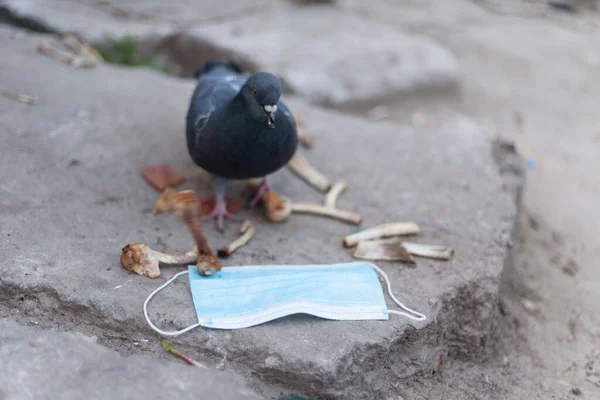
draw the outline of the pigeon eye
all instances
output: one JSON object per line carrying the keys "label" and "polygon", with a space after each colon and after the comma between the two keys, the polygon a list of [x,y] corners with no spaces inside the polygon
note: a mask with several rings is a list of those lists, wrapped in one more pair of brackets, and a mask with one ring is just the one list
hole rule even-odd
{"label": "pigeon eye", "polygon": [[255,96],[259,95],[258,94],[257,90],[255,88],[252,90],[252,94]]}

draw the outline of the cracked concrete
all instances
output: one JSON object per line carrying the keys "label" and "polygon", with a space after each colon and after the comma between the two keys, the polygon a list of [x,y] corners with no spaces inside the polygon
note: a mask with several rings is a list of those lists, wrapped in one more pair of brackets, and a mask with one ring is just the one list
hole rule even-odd
{"label": "cracked concrete", "polygon": [[[516,176],[513,192],[504,183],[484,126],[459,124],[434,129],[373,122],[323,111],[293,96],[288,100],[301,114],[308,130],[316,135],[317,147],[305,156],[331,179],[348,179],[350,189],[339,199],[339,207],[360,211],[367,226],[392,220],[415,220],[423,230],[417,240],[454,246],[456,255],[450,263],[420,259],[415,269],[392,263],[378,263],[388,273],[400,298],[429,317],[428,321],[412,326],[400,317],[384,322],[326,321],[299,315],[237,332],[198,329],[176,339],[175,343],[210,365],[239,371],[260,391],[273,384],[314,396],[377,398],[401,395],[411,382],[431,376],[438,356],[467,361],[487,358],[497,315],[498,285],[517,210],[515,199],[523,180]],[[75,70],[34,52],[39,36],[1,27],[0,72],[9,89],[39,95],[38,105],[30,106],[0,97],[0,125],[6,134],[0,168],[2,199],[0,252],[6,256],[0,262],[3,303],[12,305],[3,312],[23,323],[36,323],[46,328],[81,329],[97,333],[110,346],[112,336],[124,338],[156,337],[144,322],[140,307],[147,294],[175,272],[166,268],[160,280],[154,281],[129,274],[118,265],[121,246],[136,241],[163,246],[170,251],[187,249],[192,245],[188,232],[177,220],[166,215],[152,217],[149,211],[157,195],[137,174],[148,164],[169,163],[189,178],[184,187],[209,192],[197,175],[184,147],[184,116],[194,82],[152,72],[105,65],[93,70]],[[344,224],[298,215],[281,225],[269,225],[258,210],[243,212],[255,222],[258,234],[251,244],[226,261],[225,265],[322,263],[350,261],[350,254],[340,246],[341,238],[351,230]],[[193,322],[194,316],[187,285],[183,279],[168,289],[149,306],[156,324],[166,329],[181,328]],[[320,201],[321,197],[284,169],[272,179],[278,191],[293,198]],[[235,237],[235,228],[222,235],[211,224],[205,230],[215,248]],[[114,346],[128,353],[140,351],[124,343]],[[156,342],[146,350],[160,353]],[[237,197],[243,189],[238,186],[230,193]],[[19,299],[30,295],[34,304]]]}

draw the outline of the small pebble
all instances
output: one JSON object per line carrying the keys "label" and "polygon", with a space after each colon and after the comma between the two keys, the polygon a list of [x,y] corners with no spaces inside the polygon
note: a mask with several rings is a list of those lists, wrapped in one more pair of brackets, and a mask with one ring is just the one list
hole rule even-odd
{"label": "small pebble", "polygon": [[535,218],[531,217],[529,219],[529,224],[532,229],[536,231],[539,229],[539,224],[537,220]]}
{"label": "small pebble", "polygon": [[389,107],[388,107],[384,105],[378,105],[367,112],[368,117],[373,120],[381,120],[386,118],[390,116],[390,112]]}
{"label": "small pebble", "polygon": [[530,300],[524,299],[523,298],[522,303],[523,305],[526,310],[532,313],[539,311],[539,306],[534,302]]}
{"label": "small pebble", "polygon": [[572,390],[571,388],[571,393],[575,395],[576,396],[580,396],[582,395],[582,391],[578,388],[573,388]]}
{"label": "small pebble", "polygon": [[295,238],[296,241],[300,242],[305,243],[307,242],[307,238],[305,236],[301,235],[296,235]]}
{"label": "small pebble", "polygon": [[425,117],[420,113],[413,113],[411,117],[411,122],[413,126],[417,126],[417,127],[425,125],[426,121]]}
{"label": "small pebble", "polygon": [[568,275],[571,276],[575,276],[579,270],[577,265],[574,260],[570,260],[567,265],[562,268],[563,272]]}

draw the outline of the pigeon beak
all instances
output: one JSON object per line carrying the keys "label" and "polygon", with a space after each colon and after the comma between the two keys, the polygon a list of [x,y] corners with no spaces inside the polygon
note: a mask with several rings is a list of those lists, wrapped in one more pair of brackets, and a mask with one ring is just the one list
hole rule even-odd
{"label": "pigeon beak", "polygon": [[266,105],[262,107],[264,108],[263,109],[267,118],[268,125],[272,128],[276,127],[275,126],[275,114],[277,110],[277,105]]}

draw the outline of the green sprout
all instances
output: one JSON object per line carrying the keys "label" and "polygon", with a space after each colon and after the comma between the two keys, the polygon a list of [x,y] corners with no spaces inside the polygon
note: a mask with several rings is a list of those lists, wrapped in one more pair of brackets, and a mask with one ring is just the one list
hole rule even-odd
{"label": "green sprout", "polygon": [[140,67],[144,67],[166,72],[166,70],[158,65],[156,58],[151,55],[142,56],[139,52],[139,42],[137,38],[131,35],[127,35],[120,38],[111,37],[107,37],[107,44],[99,44],[94,47],[106,62],[109,63],[128,66]]}

